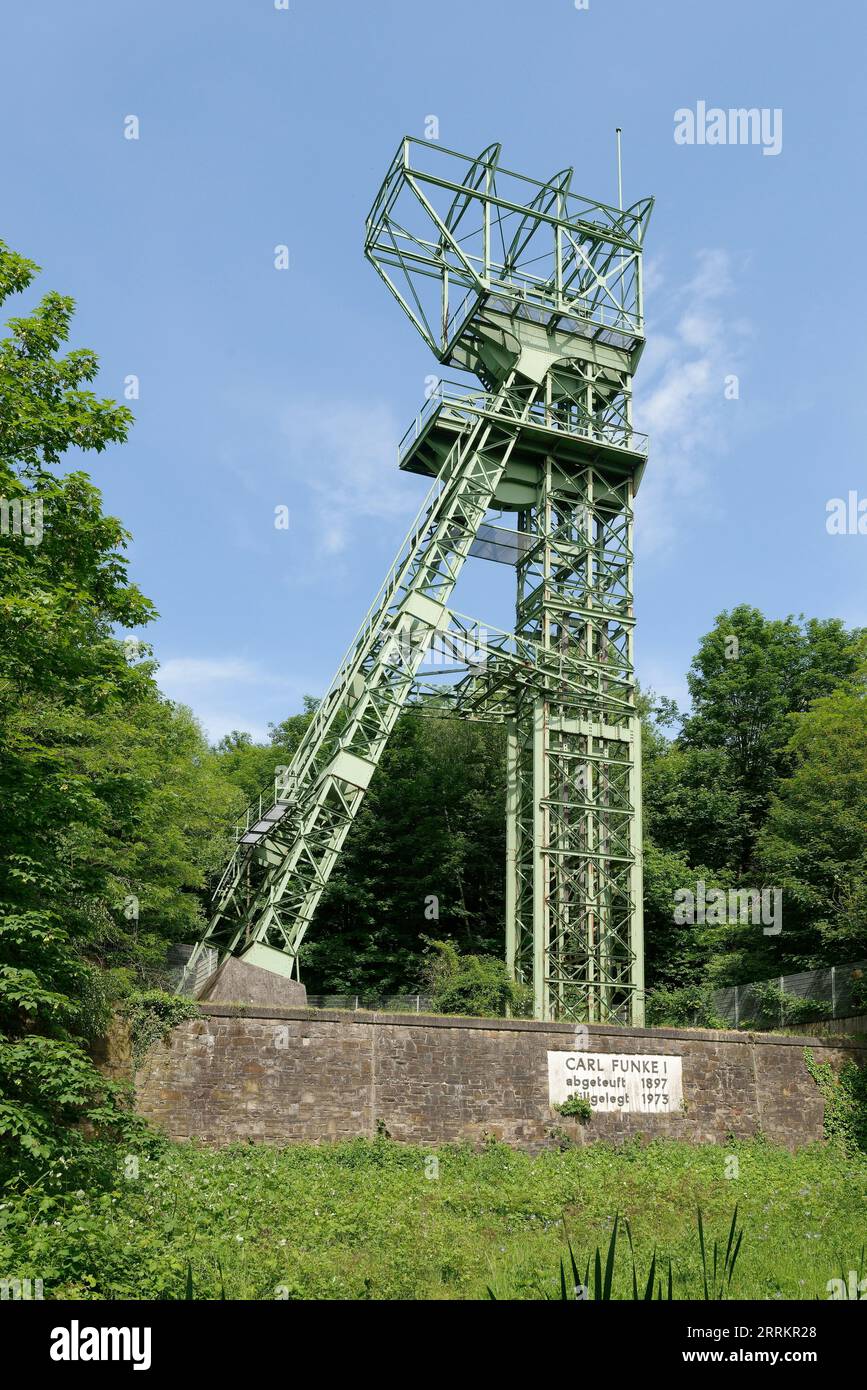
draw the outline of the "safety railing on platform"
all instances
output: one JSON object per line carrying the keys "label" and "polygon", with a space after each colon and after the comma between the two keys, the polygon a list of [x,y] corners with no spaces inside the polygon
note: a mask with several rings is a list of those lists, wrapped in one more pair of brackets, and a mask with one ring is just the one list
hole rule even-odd
{"label": "safety railing on platform", "polygon": [[308,995],[307,1000],[308,1006],[312,1008],[374,1012],[417,1013],[431,1011],[431,1000],[429,996],[417,994],[411,995],[380,995],[373,993],[363,993],[352,995]]}
{"label": "safety railing on platform", "polygon": [[426,428],[429,421],[436,414],[461,424],[469,424],[480,414],[496,414],[514,420],[522,418],[541,427],[625,449],[646,456],[649,445],[648,435],[633,430],[629,424],[591,414],[577,398],[565,393],[555,401],[536,400],[528,403],[527,394],[519,390],[495,394],[480,389],[468,390],[463,383],[441,380],[431,393],[398,444],[398,457],[401,462]]}

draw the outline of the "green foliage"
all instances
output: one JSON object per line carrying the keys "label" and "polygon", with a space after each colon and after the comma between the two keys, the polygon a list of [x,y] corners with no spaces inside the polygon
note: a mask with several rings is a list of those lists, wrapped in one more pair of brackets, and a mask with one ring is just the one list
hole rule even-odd
{"label": "green foliage", "polygon": [[674,989],[658,988],[649,992],[646,1001],[646,1021],[648,1026],[724,1029],[730,1026],[716,1011],[713,996],[713,986],[709,984],[687,986]]}
{"label": "green foliage", "polygon": [[817,1085],[825,1101],[824,1130],[826,1139],[837,1145],[847,1154],[867,1153],[867,1069],[857,1066],[854,1061],[846,1060],[837,1072],[827,1063],[817,1063],[811,1048],[806,1048],[804,1054],[807,1068]]}
{"label": "green foliage", "polygon": [[[559,1301],[610,1301],[614,1299],[614,1276],[620,1218],[618,1213],[614,1218],[606,1254],[597,1245],[594,1257],[588,1256],[582,1277],[570,1240],[567,1245],[571,1278],[567,1278],[564,1256],[560,1260]],[[721,1301],[729,1296],[744,1229],[737,1229],[737,1206],[735,1206],[724,1255],[716,1238],[709,1253],[706,1247],[702,1213],[700,1208],[697,1215],[697,1230],[702,1263],[703,1299]],[[654,1246],[647,1277],[640,1277],[630,1223],[624,1220],[623,1227],[627,1234],[631,1259],[632,1299],[638,1301],[673,1299],[673,1267],[669,1258],[664,1294],[662,1278],[657,1278],[657,1252]],[[496,1298],[495,1292],[489,1288],[489,1298]],[[594,1275],[591,1281],[591,1260]]]}
{"label": "green foliage", "polygon": [[433,1010],[439,1013],[486,1017],[503,1017],[508,1012],[517,1017],[528,1016],[532,1007],[532,992],[511,978],[502,959],[493,956],[461,955],[452,942],[430,940],[431,953],[428,966],[428,983],[431,993]]}
{"label": "green foliage", "polygon": [[739,1231],[737,1225],[738,1208],[736,1204],[733,1214],[724,1254],[715,1238],[711,1254],[707,1249],[705,1239],[703,1217],[700,1208],[697,1215],[699,1238],[702,1262],[702,1277],[704,1300],[722,1300],[728,1296],[743,1238],[743,1227]]}
{"label": "green foliage", "polygon": [[853,1015],[867,1011],[867,973],[860,969],[856,969],[852,973],[849,991],[850,997],[850,1008]]}
{"label": "green foliage", "polygon": [[[673,742],[647,713],[645,727],[645,830],[646,957],[648,985],[654,991],[751,982],[867,955],[867,686],[862,674],[865,638],[861,631],[848,632],[838,620],[767,619],[756,609],[743,605],[719,616],[711,632],[701,639],[689,678],[693,707]],[[679,926],[672,921],[672,895],[677,887],[693,887],[700,877],[710,887],[782,890],[783,932],[766,935],[752,923]]]}
{"label": "green foliage", "polygon": [[132,1114],[129,1090],[105,1079],[94,1067],[83,1049],[73,1042],[33,1035],[15,1039],[0,1035],[0,1179],[6,1187],[27,1187],[34,1179],[43,1192],[76,1183],[105,1181],[116,1165],[114,1144],[137,1145],[144,1141],[146,1126]]}
{"label": "green foliage", "polygon": [[860,660],[861,634],[847,632],[840,620],[767,619],[758,609],[742,605],[719,615],[712,630],[701,641],[688,677],[693,712],[683,726],[682,741],[685,747],[722,750],[727,757],[748,829],[740,844],[740,868],[748,867],[756,834],[780,775],[785,771],[789,715],[807,710],[813,700],[827,696],[842,682],[853,676]]}
{"label": "green foliage", "polygon": [[784,889],[785,949],[808,968],[822,963],[858,959],[867,954],[867,678],[863,677],[819,700],[792,721],[786,751],[791,771],[778,786],[758,848],[766,872]]}
{"label": "green foliage", "polygon": [[400,716],[359,814],[347,838],[343,856],[318,909],[316,930],[308,935],[301,956],[302,974],[311,992],[358,993],[418,993],[423,973],[423,935],[432,933],[450,938],[465,953],[503,956],[505,753],[503,729],[497,726],[423,716],[410,710]]}
{"label": "green foliage", "polygon": [[[567,1278],[564,1256],[560,1257],[558,1301],[612,1300],[613,1277],[620,1215],[616,1214],[604,1262],[604,1275],[602,1254],[598,1245],[593,1260],[595,1278],[592,1287],[590,1277],[591,1256],[588,1256],[583,1276],[581,1275],[571,1242],[567,1241],[571,1277]],[[653,1271],[655,1267],[655,1254],[645,1297],[653,1299]],[[637,1299],[637,1270],[633,1250],[633,1285]],[[488,1295],[494,1301],[497,1296],[489,1286]],[[552,1300],[552,1295],[545,1294],[546,1299]]]}
{"label": "green foliage", "polygon": [[[215,1150],[188,1144],[163,1146],[134,1167],[119,1165],[111,1188],[6,1196],[0,1215],[0,1267],[8,1277],[42,1277],[47,1299],[183,1299],[189,1290],[196,1299],[445,1300],[485,1298],[490,1287],[499,1299],[561,1298],[560,1262],[568,1238],[583,1279],[576,1281],[566,1256],[566,1280],[595,1285],[595,1253],[586,1271],[586,1252],[599,1252],[603,1288],[613,1225],[611,1193],[616,1191],[620,1220],[609,1291],[614,1300],[642,1297],[655,1258],[655,1296],[667,1297],[667,1272],[671,1264],[673,1299],[691,1299],[720,1290],[734,1203],[744,1234],[730,1294],[752,1300],[828,1298],[828,1281],[839,1273],[841,1252],[858,1249],[867,1239],[867,1156],[819,1144],[794,1153],[758,1142],[695,1146],[667,1141],[617,1147],[601,1142],[529,1156],[492,1142],[476,1153],[467,1144],[439,1147],[437,1177],[431,1177],[431,1149],[380,1139],[276,1148],[246,1144]],[[724,1178],[726,1156],[738,1157],[739,1178]],[[696,1208],[702,1211],[705,1260],[696,1229]],[[713,1275],[713,1241],[718,1242],[717,1279]]]}
{"label": "green foliage", "polygon": [[[220,771],[192,715],[161,697],[146,648],[134,657],[115,632],[147,625],[155,610],[126,575],[127,534],[118,520],[103,514],[100,494],[83,471],[65,471],[69,450],[102,452],[124,440],[132,420],[129,411],[86,390],[99,366],[92,351],[59,352],[69,333],[74,302],[49,292],[26,317],[12,318],[0,347],[0,496],[41,517],[28,542],[11,527],[0,530],[0,983],[0,1094],[3,1167],[20,1180],[54,1181],[64,1169],[79,1181],[91,1153],[95,1172],[105,1170],[105,1139],[131,1132],[127,1098],[94,1070],[83,1045],[104,1027],[114,1001],[133,981],[159,971],[168,941],[190,937],[204,921],[200,897],[228,847],[228,821],[243,799]],[[0,302],[29,286],[38,268],[0,244]]]}
{"label": "green foliage", "polygon": [[140,1066],[151,1047],[162,1039],[176,1026],[183,1021],[200,1016],[201,1011],[197,1003],[188,997],[170,994],[157,990],[151,990],[132,993],[123,1005],[122,1013],[129,1025],[132,1044],[133,1061],[136,1067]]}
{"label": "green foliage", "polygon": [[[197,1297],[194,1280],[192,1263],[188,1260],[183,1293],[177,1296],[187,1301],[195,1301]],[[226,1298],[225,1286],[218,1261],[218,1269],[220,1276],[220,1291],[217,1297],[223,1302]],[[172,1299],[172,1294],[167,1292],[161,1296],[165,1299]]]}
{"label": "green foliage", "polygon": [[706,979],[708,958],[725,937],[725,929],[705,924],[677,924],[673,917],[676,890],[692,885],[694,890],[697,879],[702,879],[709,888],[723,886],[718,876],[702,866],[689,866],[685,853],[663,849],[646,839],[644,859],[644,891],[645,953],[647,977],[654,989],[696,988]]}
{"label": "green foliage", "polygon": [[572,1096],[562,1103],[553,1105],[554,1110],[565,1117],[574,1117],[583,1122],[590,1120],[594,1114],[591,1102],[586,1097]]}
{"label": "green foliage", "polygon": [[270,726],[270,741],[266,744],[256,744],[248,733],[235,730],[225,736],[216,744],[215,753],[220,775],[239,787],[247,803],[254,802],[263,791],[271,792],[277,767],[289,764],[317,705],[317,701],[308,695],[303,700],[303,712]]}
{"label": "green foliage", "polygon": [[661,750],[656,750],[646,759],[644,782],[645,829],[653,844],[674,857],[682,858],[692,865],[706,866],[708,879],[718,874],[729,875],[737,871],[742,842],[749,833],[749,823],[741,803],[738,784],[727,752],[724,748],[685,746],[675,743]]}
{"label": "green foliage", "polygon": [[807,1022],[831,1016],[831,1005],[824,1001],[789,994],[774,981],[752,983],[740,1027],[757,1029],[768,1028],[791,1028]]}

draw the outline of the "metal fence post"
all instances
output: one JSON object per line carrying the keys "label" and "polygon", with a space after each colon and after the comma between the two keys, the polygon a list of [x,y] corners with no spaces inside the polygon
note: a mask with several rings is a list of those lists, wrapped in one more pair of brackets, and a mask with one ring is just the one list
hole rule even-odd
{"label": "metal fence post", "polygon": [[832,1013],[832,1017],[836,1017],[836,966],[831,966],[831,991]]}

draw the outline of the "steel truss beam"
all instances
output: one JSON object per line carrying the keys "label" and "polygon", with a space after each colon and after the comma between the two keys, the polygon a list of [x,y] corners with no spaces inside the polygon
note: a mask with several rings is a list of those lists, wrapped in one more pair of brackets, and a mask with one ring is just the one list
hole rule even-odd
{"label": "steel truss beam", "polygon": [[[286,973],[296,968],[299,949],[401,709],[421,693],[437,690],[441,698],[417,706],[428,711],[503,722],[507,730],[506,957],[513,974],[532,985],[536,1017],[643,1021],[640,746],[633,663],[633,500],[645,462],[646,442],[631,429],[631,377],[643,345],[641,248],[651,200],[622,211],[572,194],[569,169],[542,183],[503,170],[496,145],[475,160],[405,139],[368,217],[365,252],[439,359],[477,372],[482,390],[442,383],[400,446],[401,467],[434,475],[432,488],[291,762],[246,817],[217,890],[206,942]],[[478,626],[450,609],[453,591],[469,554],[505,558],[517,571],[517,622],[512,634]],[[485,516],[495,507],[517,512],[517,532],[489,527]],[[434,645],[443,659],[433,672],[428,658]]]}

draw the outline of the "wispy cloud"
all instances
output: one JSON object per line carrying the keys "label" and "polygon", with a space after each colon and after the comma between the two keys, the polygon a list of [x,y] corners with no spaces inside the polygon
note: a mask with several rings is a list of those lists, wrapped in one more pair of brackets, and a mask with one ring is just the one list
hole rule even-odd
{"label": "wispy cloud", "polygon": [[269,740],[267,721],[260,714],[251,716],[251,706],[265,704],[276,708],[275,721],[297,709],[311,685],[270,672],[259,664],[238,657],[176,657],[163,661],[157,672],[157,682],[167,697],[191,708],[213,742],[235,729],[247,732],[260,742]]}
{"label": "wispy cloud", "polygon": [[693,514],[707,511],[710,504],[708,494],[709,465],[734,421],[738,402],[725,398],[726,379],[738,374],[741,345],[749,327],[727,307],[733,291],[733,272],[729,253],[717,248],[699,251],[692,276],[684,282],[669,287],[660,261],[652,264],[649,282],[662,311],[656,323],[650,323],[648,346],[638,372],[635,416],[638,427],[651,435],[651,456],[639,498],[638,544],[646,553],[667,546]]}
{"label": "wispy cloud", "polygon": [[409,519],[418,505],[418,491],[397,468],[396,450],[402,431],[393,412],[385,404],[324,401],[294,403],[284,415],[282,423],[287,440],[294,480],[311,490],[315,522],[314,549],[322,557],[340,556],[348,547],[352,535],[364,537],[365,523]]}

